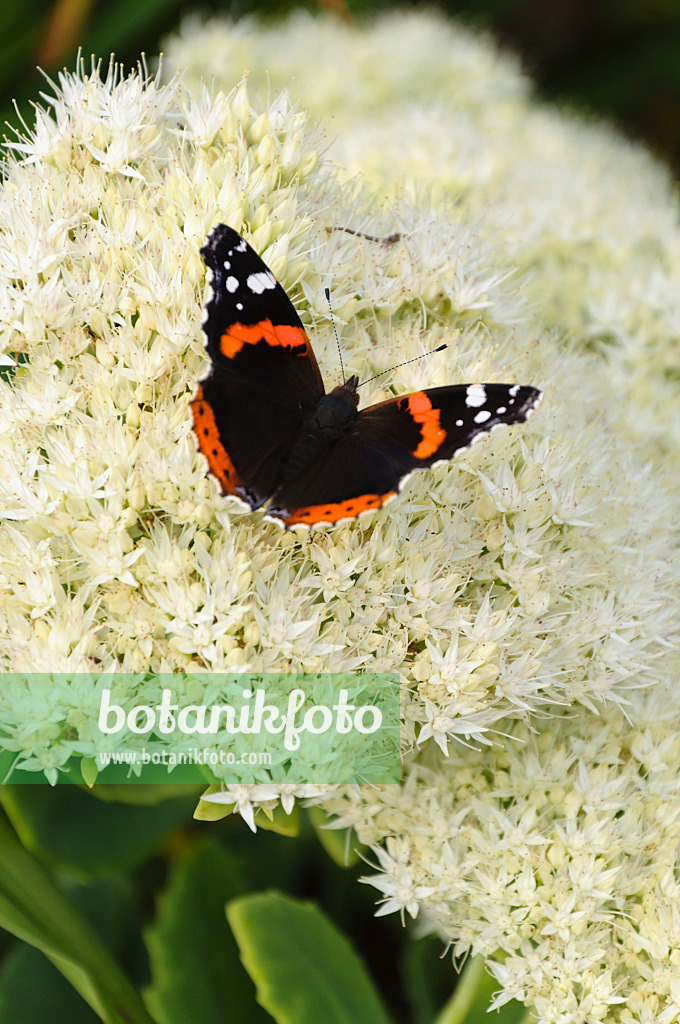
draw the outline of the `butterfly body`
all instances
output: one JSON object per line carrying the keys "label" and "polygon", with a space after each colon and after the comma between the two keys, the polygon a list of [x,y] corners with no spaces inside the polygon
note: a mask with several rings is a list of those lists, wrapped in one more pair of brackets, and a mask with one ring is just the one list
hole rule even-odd
{"label": "butterfly body", "polygon": [[280,486],[283,486],[303,473],[325,449],[330,449],[334,442],[351,428],[358,415],[357,377],[352,377],[344,385],[340,385],[322,397],[316,407],[303,424],[284,465]]}
{"label": "butterfly body", "polygon": [[204,328],[210,365],[192,400],[193,424],[199,446],[224,494],[236,497],[253,510],[267,505],[267,517],[282,526],[332,524],[380,507],[396,495],[409,473],[448,459],[495,426],[523,422],[541,398],[536,388],[514,384],[466,384],[428,389],[358,410],[358,378],[353,376],[327,394],[309,341],[290,299],[261,259],[235,230],[218,224],[201,251],[211,275],[212,293],[207,304]]}

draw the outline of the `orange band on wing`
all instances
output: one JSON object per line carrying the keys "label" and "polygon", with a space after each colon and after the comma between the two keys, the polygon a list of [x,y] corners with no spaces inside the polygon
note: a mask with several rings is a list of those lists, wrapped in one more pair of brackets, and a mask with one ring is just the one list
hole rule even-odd
{"label": "orange band on wing", "polygon": [[199,385],[191,405],[194,431],[197,438],[199,449],[207,459],[210,471],[217,479],[224,494],[233,494],[237,488],[242,484],[229,455],[221,442],[218,428],[210,405],[204,398],[202,389]]}
{"label": "orange band on wing", "polygon": [[353,518],[366,511],[379,508],[390,498],[396,495],[397,491],[391,491],[381,495],[375,494],[364,495],[338,503],[329,503],[298,508],[291,511],[289,516],[279,516],[285,520],[286,525],[300,524],[309,525],[322,522],[334,523],[344,518]]}
{"label": "orange band on wing", "polygon": [[227,331],[220,337],[220,348],[226,358],[234,358],[245,344],[257,344],[263,340],[272,347],[279,347],[294,348],[301,345],[306,352],[308,343],[306,335],[301,328],[290,325],[279,325],[274,327],[270,319],[251,325],[246,325],[238,322],[231,325]]}
{"label": "orange band on wing", "polygon": [[421,440],[413,453],[415,458],[424,459],[435,453],[442,444],[446,437],[446,431],[440,427],[440,409],[433,408],[429,397],[423,392],[418,392],[408,396],[408,409],[415,422],[419,424],[421,429]]}

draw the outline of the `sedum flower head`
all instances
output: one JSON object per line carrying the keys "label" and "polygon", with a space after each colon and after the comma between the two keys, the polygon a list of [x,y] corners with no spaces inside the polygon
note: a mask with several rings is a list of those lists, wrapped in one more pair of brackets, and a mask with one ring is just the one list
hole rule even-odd
{"label": "sedum flower head", "polygon": [[325,809],[336,815],[336,827],[353,826],[359,839],[372,847],[378,873],[365,878],[381,892],[381,913],[404,912],[417,918],[420,933],[433,932],[452,944],[454,958],[481,953],[499,984],[492,1009],[515,998],[533,1009],[540,1022],[595,1020],[622,1023],[677,1020],[680,967],[680,915],[678,911],[677,849],[680,836],[680,751],[677,691],[659,690],[634,696],[625,716],[612,707],[599,717],[584,708],[530,727],[514,722],[504,746],[453,752],[412,765],[405,785],[398,790],[326,794]]}
{"label": "sedum flower head", "polygon": [[[195,90],[204,70],[228,83],[247,65],[255,82],[291,85],[334,136],[328,153],[343,167],[324,213],[326,226],[349,226],[381,237],[400,230],[400,241],[383,247],[337,232],[310,256],[309,272],[300,283],[312,319],[324,315],[312,277],[316,267],[332,281],[354,366],[370,374],[453,337],[453,351],[397,371],[404,388],[513,376],[545,388],[545,402],[525,429],[492,435],[448,466],[414,479],[401,502],[367,524],[310,536],[300,562],[296,538],[285,536],[278,550],[279,581],[288,557],[289,579],[326,610],[330,664],[400,668],[403,685],[404,781],[402,787],[325,791],[310,797],[373,850],[381,911],[415,917],[421,930],[437,932],[457,955],[482,954],[499,983],[495,1006],[518,998],[545,1024],[673,1022],[680,1016],[680,941],[677,882],[680,756],[677,738],[677,539],[671,529],[677,504],[677,199],[664,168],[609,129],[535,103],[517,65],[488,43],[430,13],[399,12],[357,29],[299,15],[274,30],[249,22],[188,23],[166,49]],[[366,203],[349,179],[357,173],[390,199]],[[237,806],[240,796],[229,787],[222,800]],[[316,335],[322,358],[333,350]]]}
{"label": "sedum flower head", "polygon": [[[18,365],[2,383],[0,497],[7,528],[0,539],[3,578],[2,647],[7,669],[24,670],[399,670],[404,684],[404,745],[408,751],[433,739],[446,751],[448,736],[490,742],[507,720],[528,718],[548,705],[626,703],[630,686],[650,685],[665,675],[658,655],[674,629],[668,574],[665,494],[620,438],[620,415],[604,373],[594,360],[561,353],[525,312],[503,255],[466,208],[404,197],[384,215],[361,184],[340,185],[331,166],[318,165],[318,137],[284,94],[258,106],[242,80],[228,92],[190,94],[177,79],[163,87],[140,76],[81,68],[63,77],[48,112],[38,112],[36,130],[12,146],[0,200],[0,303],[10,312],[3,324],[3,349]],[[398,504],[368,520],[308,535],[286,534],[232,508],[206,473],[190,427],[188,401],[205,364],[200,327],[205,275],[198,251],[212,224],[221,219],[244,231],[297,300],[328,378],[338,373],[323,288],[331,283],[348,366],[365,378],[447,340],[450,350],[399,370],[399,390],[458,381],[516,379],[545,386],[549,402],[526,428],[489,435],[453,463],[416,477]],[[328,229],[358,222],[380,235],[395,221],[404,235],[389,246]],[[381,377],[366,401],[387,397],[397,385]],[[21,728],[21,706],[3,712],[11,735]]]}

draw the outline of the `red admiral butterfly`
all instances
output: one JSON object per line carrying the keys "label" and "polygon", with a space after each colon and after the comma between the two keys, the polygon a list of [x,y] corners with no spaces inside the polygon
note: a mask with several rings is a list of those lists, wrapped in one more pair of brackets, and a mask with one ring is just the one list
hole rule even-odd
{"label": "red admiral butterfly", "polygon": [[266,517],[284,526],[332,524],[380,507],[397,494],[410,472],[452,458],[456,452],[469,446],[476,436],[497,426],[524,422],[541,397],[539,389],[515,384],[466,384],[432,388],[388,400],[359,411],[356,375],[326,394],[318,365],[304,328],[288,296],[263,261],[233,228],[217,225],[200,251],[211,275],[212,293],[206,307],[204,329],[210,365],[192,400],[193,427],[201,449],[224,494],[237,497],[254,511],[269,502]]}

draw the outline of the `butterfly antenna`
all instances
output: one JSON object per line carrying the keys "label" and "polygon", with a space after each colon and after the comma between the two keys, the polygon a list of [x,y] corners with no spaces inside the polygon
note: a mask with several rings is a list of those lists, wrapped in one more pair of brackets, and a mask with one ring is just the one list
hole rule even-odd
{"label": "butterfly antenna", "polygon": [[408,364],[419,360],[434,353],[442,351],[448,348],[448,344],[443,344],[418,356],[405,361],[389,368],[360,383],[357,387],[361,387],[383,375]]}
{"label": "butterfly antenna", "polygon": [[400,232],[394,232],[384,237],[372,235],[365,232],[347,227],[336,226],[326,227],[327,234],[336,231],[341,231],[358,237],[362,237],[367,240],[385,245],[391,245],[401,240],[404,235]]}
{"label": "butterfly antenna", "polygon": [[335,324],[331,305],[329,288],[324,289],[329,308],[331,320],[336,340],[336,341],[343,380],[343,384],[345,384],[346,380],[340,343]]}

